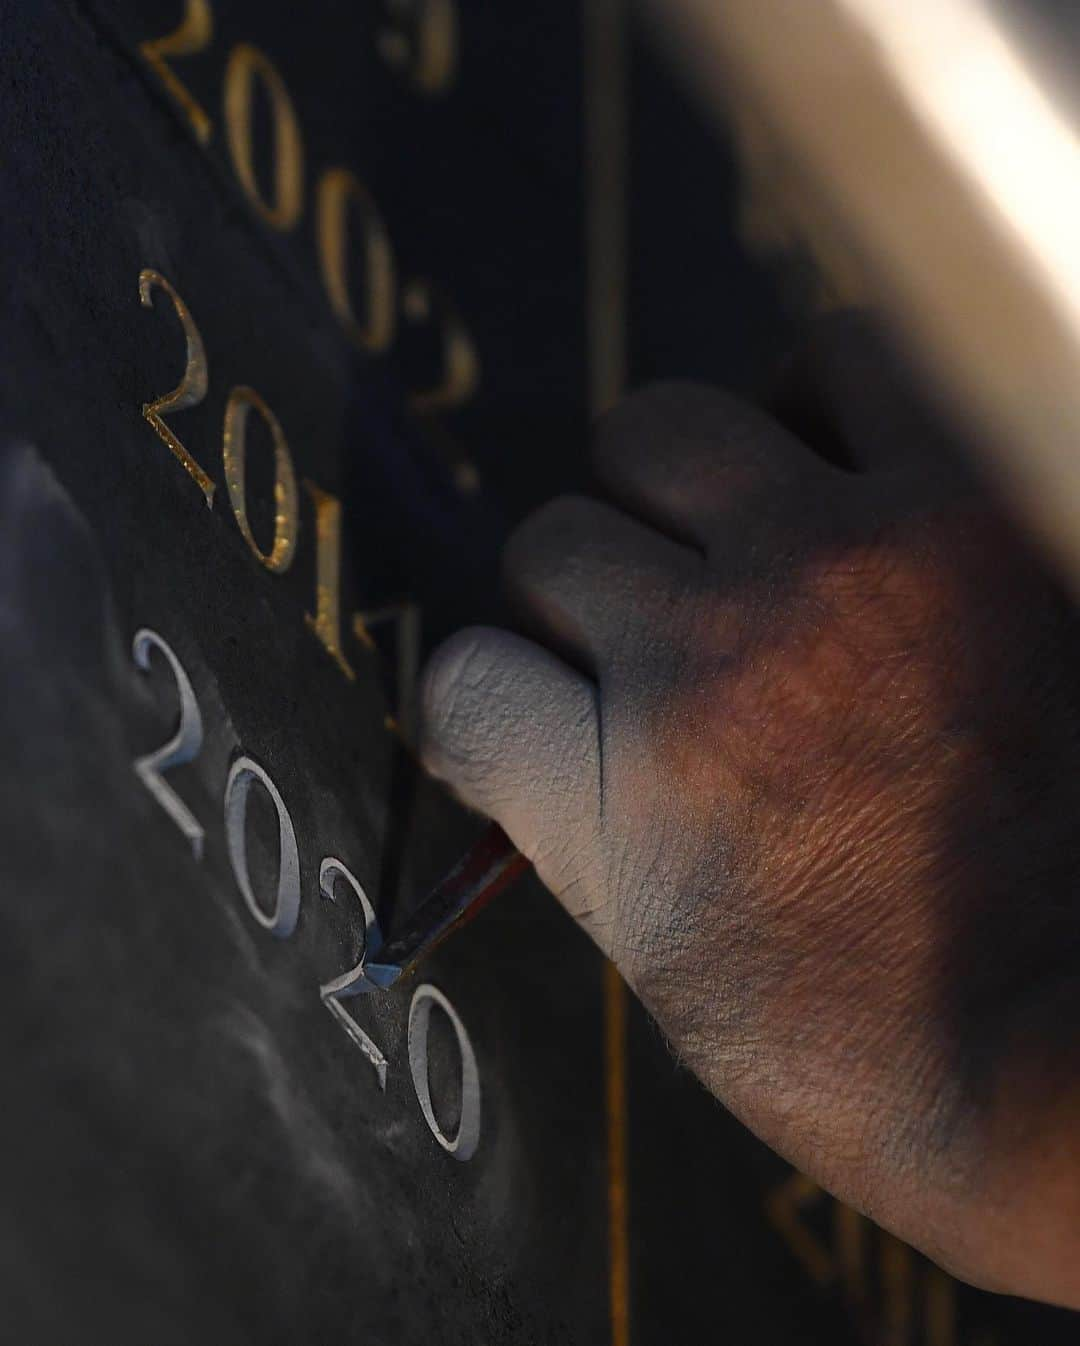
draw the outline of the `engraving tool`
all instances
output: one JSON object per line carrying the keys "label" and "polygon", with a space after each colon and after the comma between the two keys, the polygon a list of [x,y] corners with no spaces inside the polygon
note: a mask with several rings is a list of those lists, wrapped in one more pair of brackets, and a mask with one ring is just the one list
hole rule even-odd
{"label": "engraving tool", "polygon": [[531,866],[500,826],[492,823],[458,862],[421,903],[396,935],[372,951],[375,961],[364,963],[362,977],[355,983],[359,991],[368,992],[387,989],[413,968],[452,933],[472,920],[488,903],[520,877]]}

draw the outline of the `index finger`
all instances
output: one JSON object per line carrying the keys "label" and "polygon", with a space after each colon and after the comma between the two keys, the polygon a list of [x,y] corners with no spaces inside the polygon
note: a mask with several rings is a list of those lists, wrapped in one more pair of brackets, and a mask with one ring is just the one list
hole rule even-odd
{"label": "index finger", "polygon": [[596,884],[600,817],[601,750],[596,686],[541,647],[505,631],[474,627],[456,634],[435,652],[425,673],[422,691],[422,754],[425,765],[466,803],[496,820],[535,866],[541,879],[606,952],[610,944],[608,919],[599,904]]}

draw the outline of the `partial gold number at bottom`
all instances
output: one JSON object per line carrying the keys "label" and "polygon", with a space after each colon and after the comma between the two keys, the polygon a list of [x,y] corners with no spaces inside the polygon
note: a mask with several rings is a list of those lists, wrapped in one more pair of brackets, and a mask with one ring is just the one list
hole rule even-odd
{"label": "partial gold number at bottom", "polygon": [[[850,1310],[858,1321],[872,1323],[878,1346],[958,1346],[955,1283],[938,1268],[924,1264],[907,1245],[876,1227],[862,1215],[831,1198],[808,1177],[795,1171],[766,1197],[766,1213],[809,1276],[823,1291],[839,1285]],[[832,1245],[821,1238],[804,1216],[827,1200],[833,1206]]]}

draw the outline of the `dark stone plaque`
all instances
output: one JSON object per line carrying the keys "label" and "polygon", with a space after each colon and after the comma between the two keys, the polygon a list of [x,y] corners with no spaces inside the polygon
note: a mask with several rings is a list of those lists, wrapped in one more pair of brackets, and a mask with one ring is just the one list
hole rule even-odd
{"label": "dark stone plaque", "polygon": [[[496,556],[511,524],[549,494],[583,485],[590,414],[587,293],[590,72],[579,3],[528,8],[428,0],[269,6],[245,0],[10,0],[3,6],[0,297],[0,678],[4,1076],[4,1321],[12,1341],[33,1342],[589,1343],[639,1341],[843,1342],[871,1317],[842,1303],[855,1227],[737,1126],[676,1067],[642,1014],[630,1013],[628,1047],[606,1030],[601,959],[533,881],[521,884],[389,993],[348,998],[340,981],[461,853],[482,827],[418,772],[412,751],[417,663],[434,641],[464,621],[502,620]],[[738,241],[736,170],[644,43],[624,47],[631,143],[629,349],[633,377],[689,373],[752,386],[785,328],[764,274]],[[869,1291],[907,1324],[891,1341],[953,1346],[923,1329],[924,1269],[890,1251],[884,1288],[872,1249]],[[609,1152],[613,1100],[629,1114],[629,1155]],[[629,1236],[628,1283],[610,1275]]]}

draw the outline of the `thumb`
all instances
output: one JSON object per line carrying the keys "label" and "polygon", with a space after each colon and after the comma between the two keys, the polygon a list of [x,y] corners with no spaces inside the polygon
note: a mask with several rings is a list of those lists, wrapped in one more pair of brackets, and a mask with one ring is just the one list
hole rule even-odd
{"label": "thumb", "polygon": [[600,779],[597,692],[592,684],[539,646],[510,633],[488,628],[471,628],[454,635],[434,653],[425,671],[421,691],[421,752],[426,769],[449,785],[464,802],[496,820],[535,866],[542,880],[602,945],[606,943],[596,926],[591,879],[597,871]]}

